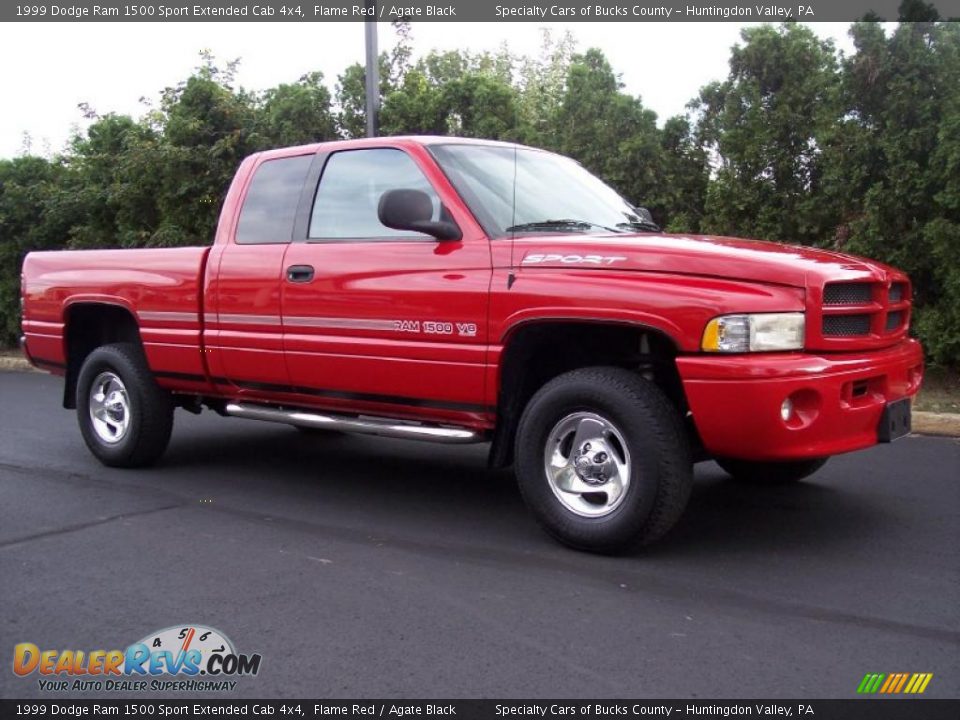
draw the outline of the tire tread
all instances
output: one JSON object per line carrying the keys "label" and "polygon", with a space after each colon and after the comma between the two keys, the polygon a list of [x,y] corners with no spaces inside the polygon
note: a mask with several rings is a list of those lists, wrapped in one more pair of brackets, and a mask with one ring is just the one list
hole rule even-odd
{"label": "tire tread", "polygon": [[646,433],[656,450],[659,483],[650,510],[641,524],[611,537],[609,543],[578,542],[565,532],[552,527],[536,512],[535,499],[525,487],[525,482],[521,480],[520,486],[522,494],[548,532],[567,544],[589,550],[610,551],[652,543],[667,533],[676,523],[684,511],[692,489],[692,457],[686,430],[677,409],[656,385],[631,371],[619,367],[596,366],[571,371],[555,378],[546,384],[534,395],[522,416],[517,435],[518,473],[537,473],[542,448],[535,449],[536,460],[531,463],[525,439],[532,433],[530,425],[540,403],[546,399],[569,391],[580,392],[587,388],[599,389],[598,396],[615,397],[630,412],[632,429]]}
{"label": "tire tread", "polygon": [[[141,346],[131,343],[113,343],[96,348],[84,361],[77,384],[77,411],[82,433],[89,448],[100,461],[111,467],[137,468],[152,465],[162,456],[169,442],[172,431],[174,406],[170,393],[159,387],[148,365]],[[131,441],[118,448],[106,448],[95,439],[89,426],[87,393],[89,384],[97,372],[108,367],[122,376],[128,394],[137,396],[131,399],[131,411],[134,415],[132,429],[135,434]]]}

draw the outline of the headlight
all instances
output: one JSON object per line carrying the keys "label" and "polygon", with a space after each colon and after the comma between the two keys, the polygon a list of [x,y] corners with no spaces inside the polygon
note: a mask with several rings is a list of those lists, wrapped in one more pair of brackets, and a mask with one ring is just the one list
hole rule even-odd
{"label": "headlight", "polygon": [[785,313],[740,314],[716,317],[709,322],[704,332],[701,346],[703,351],[714,352],[745,352],[799,350],[803,348],[805,332],[805,315],[801,312]]}

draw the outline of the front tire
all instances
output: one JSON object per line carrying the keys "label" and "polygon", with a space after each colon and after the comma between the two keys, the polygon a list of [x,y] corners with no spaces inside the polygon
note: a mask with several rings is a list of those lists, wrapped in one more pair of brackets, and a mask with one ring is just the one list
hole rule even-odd
{"label": "front tire", "polygon": [[680,415],[658,387],[630,371],[610,366],[573,370],[550,381],[534,395],[524,411],[517,431],[516,468],[521,495],[540,524],[559,541],[581,550],[612,552],[659,539],[676,523],[688,502],[693,480],[692,462],[687,437]]}
{"label": "front tire", "polygon": [[156,462],[166,449],[172,430],[174,405],[169,393],[157,385],[140,347],[130,343],[119,343],[99,347],[88,355],[81,368],[77,384],[77,414],[81,433],[90,451],[106,466],[131,468],[147,466]]}
{"label": "front tire", "polygon": [[819,458],[791,461],[750,461],[725,458],[715,458],[716,463],[735,480],[749,484],[764,485],[777,485],[792,484],[812,475],[821,469],[826,463],[829,458]]}

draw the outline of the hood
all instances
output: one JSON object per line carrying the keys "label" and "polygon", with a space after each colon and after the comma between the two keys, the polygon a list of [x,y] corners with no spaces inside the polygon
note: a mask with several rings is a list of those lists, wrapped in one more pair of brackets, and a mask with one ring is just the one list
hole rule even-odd
{"label": "hood", "polygon": [[800,287],[821,286],[828,281],[861,280],[887,280],[898,272],[880,263],[830,251],[771,242],[702,235],[626,234],[582,235],[560,234],[556,235],[534,235],[515,238],[514,255],[522,268],[553,267],[584,269],[626,270],[716,277]]}

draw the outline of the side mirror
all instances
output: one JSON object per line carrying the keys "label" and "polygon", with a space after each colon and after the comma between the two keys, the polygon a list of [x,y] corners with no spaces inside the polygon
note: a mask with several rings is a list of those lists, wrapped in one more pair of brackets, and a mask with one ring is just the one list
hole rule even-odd
{"label": "side mirror", "polygon": [[651,213],[650,210],[645,207],[637,205],[633,205],[633,207],[639,217],[645,222],[649,223],[654,224],[655,222]]}
{"label": "side mirror", "polygon": [[383,193],[378,204],[378,218],[383,225],[392,229],[414,231],[430,235],[439,240],[460,240],[463,235],[455,223],[443,220],[437,221],[430,220],[433,214],[433,203],[428,193],[415,189],[395,189]]}
{"label": "side mirror", "polygon": [[650,210],[645,207],[629,203],[639,220],[633,224],[644,226],[644,229],[656,232],[661,232],[662,229],[655,221]]}

